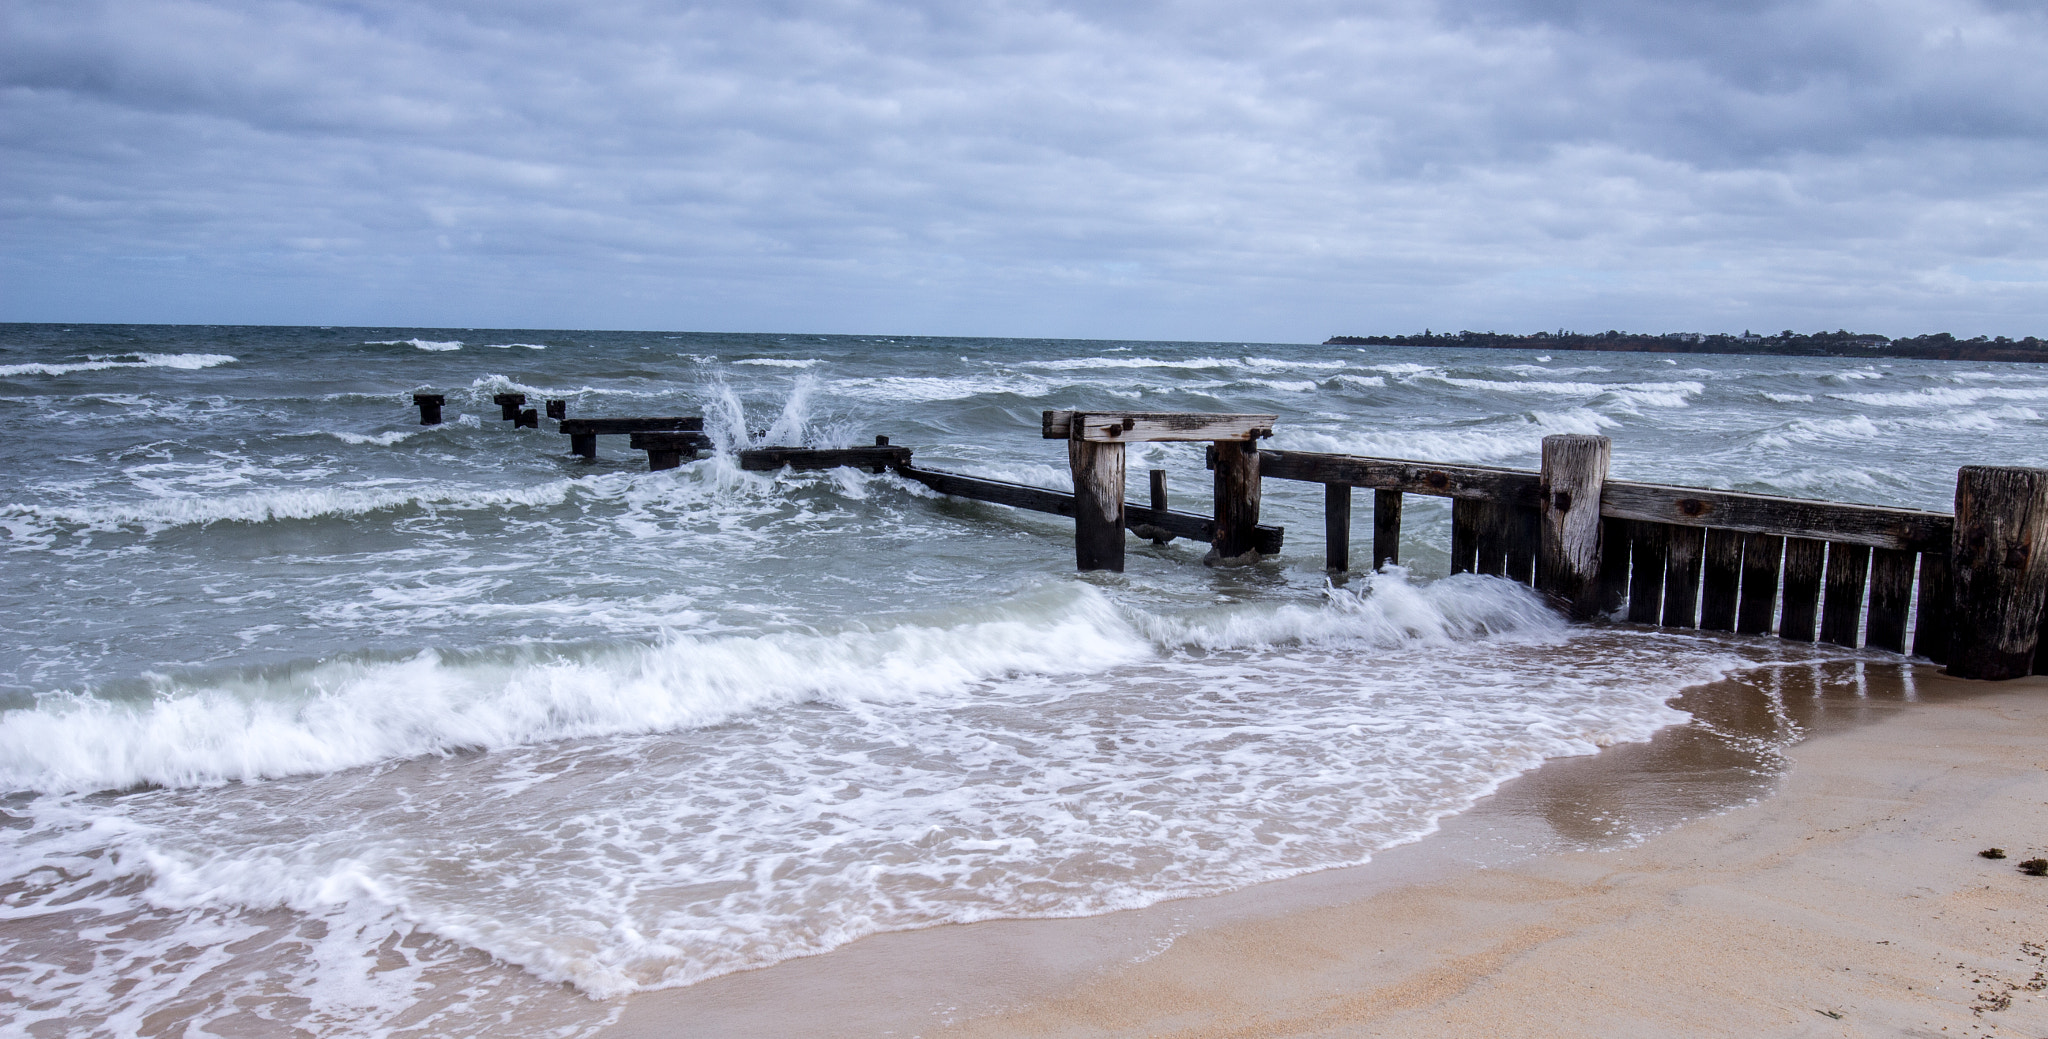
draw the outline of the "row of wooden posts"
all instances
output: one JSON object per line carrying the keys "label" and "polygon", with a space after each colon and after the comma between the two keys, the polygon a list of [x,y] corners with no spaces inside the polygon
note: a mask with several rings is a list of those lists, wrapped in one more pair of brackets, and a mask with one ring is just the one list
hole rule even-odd
{"label": "row of wooden posts", "polygon": [[[1077,568],[1122,571],[1127,532],[1159,543],[1177,537],[1206,541],[1211,566],[1248,565],[1280,551],[1285,531],[1259,522],[1263,480],[1286,479],[1324,485],[1326,567],[1349,571],[1353,487],[1372,489],[1372,570],[1399,560],[1404,494],[1451,498],[1450,570],[1503,577],[1531,585],[1575,619],[1614,614],[1643,625],[1755,634],[1916,653],[1965,678],[2001,679],[2048,672],[2043,606],[2048,602],[2048,469],[1972,466],[1959,470],[1953,514],[1608,479],[1612,445],[1606,436],[1546,436],[1538,471],[1259,448],[1277,421],[1274,415],[1046,411],[1040,434],[1067,442],[1073,493],[916,466],[910,450],[877,436],[875,447],[828,449],[774,447],[743,450],[738,461],[745,470],[856,468],[893,471],[943,493],[1074,518]],[[1215,492],[1210,516],[1169,509],[1163,470],[1151,471],[1151,507],[1126,507],[1126,444],[1205,441]],[[575,453],[594,460],[598,434],[627,434],[655,469],[671,468],[709,448],[700,417],[568,419],[563,401],[546,402]],[[521,394],[494,397],[514,426],[539,426]],[[441,395],[415,394],[423,425],[440,421]]]}

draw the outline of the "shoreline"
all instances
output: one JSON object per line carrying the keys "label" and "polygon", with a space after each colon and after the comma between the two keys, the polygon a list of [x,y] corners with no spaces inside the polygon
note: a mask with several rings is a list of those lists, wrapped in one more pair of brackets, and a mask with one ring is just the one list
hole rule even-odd
{"label": "shoreline", "polygon": [[[1511,781],[1425,838],[1376,853],[1374,861],[1096,917],[959,924],[871,936],[821,955],[626,999],[607,1036],[1106,1035],[1645,1034],[1698,1034],[1698,1014],[1750,1016],[1727,1034],[1898,1034],[1875,1022],[1924,1016],[1931,1034],[2018,1034],[1985,1028],[2021,1024],[2048,1033],[2048,1001],[2032,989],[2048,929],[2025,926],[2048,881],[2021,876],[2011,864],[2048,848],[2048,679],[1989,684],[1948,679],[1927,665],[1847,658],[1762,664],[1676,700],[1696,721],[1585,757],[1556,759]],[[1914,911],[1965,882],[1983,887],[1984,909],[2007,910],[1995,949],[1932,930]],[[1971,1010],[1979,988],[2009,1000],[2005,1010]],[[1786,924],[1756,918],[1756,906],[1788,902]],[[1846,898],[1858,920],[1830,917],[1824,906]],[[1976,857],[1989,844],[2014,853],[2006,863]],[[1864,939],[1847,931],[1887,927],[1898,936]],[[1899,836],[1898,820],[1940,844]],[[1972,990],[1956,962],[1986,980]],[[1685,1011],[1659,1024],[1658,1005]],[[1881,963],[1886,983],[1857,965]]]}

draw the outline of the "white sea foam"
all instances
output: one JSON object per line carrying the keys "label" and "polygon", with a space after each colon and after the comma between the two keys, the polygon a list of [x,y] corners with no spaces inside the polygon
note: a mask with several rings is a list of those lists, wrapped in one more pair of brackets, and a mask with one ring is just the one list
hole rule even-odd
{"label": "white sea foam", "polygon": [[142,353],[134,354],[91,356],[84,362],[0,365],[0,377],[37,374],[56,375],[95,370],[160,367],[183,370],[197,370],[236,362],[238,358],[232,355],[187,353],[169,354]]}
{"label": "white sea foam", "polygon": [[523,348],[537,350],[543,350],[547,349],[546,344],[522,343],[513,343],[509,344],[486,344],[490,348],[500,349]]}
{"label": "white sea foam", "polygon": [[574,480],[556,480],[534,485],[492,488],[376,481],[340,486],[274,486],[243,494],[182,494],[139,501],[115,502],[78,506],[54,506],[19,503],[0,504],[0,516],[50,527],[102,531],[135,530],[154,532],[177,527],[229,522],[251,523],[356,516],[384,510],[412,507],[468,509],[557,505],[588,485]]}
{"label": "white sea foam", "polygon": [[364,345],[409,345],[423,351],[436,352],[447,352],[460,350],[464,344],[462,341],[433,341],[414,338],[413,339],[384,341],[367,341]]}
{"label": "white sea foam", "polygon": [[1658,407],[1685,407],[1689,399],[1704,392],[1705,384],[1695,381],[1616,383],[1565,382],[1532,380],[1522,382],[1465,378],[1434,374],[1430,378],[1456,387],[1510,394],[1535,394],[1592,398],[1608,396],[1620,403]]}
{"label": "white sea foam", "polygon": [[1448,462],[1482,463],[1532,455],[1539,452],[1543,436],[1561,433],[1597,434],[1618,424],[1614,419],[1584,407],[1558,412],[1533,412],[1477,427],[1444,429],[1414,428],[1396,430],[1324,431],[1283,424],[1276,428],[1274,446],[1287,449]]}
{"label": "white sea foam", "polygon": [[754,358],[734,360],[734,364],[800,369],[811,368],[823,362],[818,359]]}

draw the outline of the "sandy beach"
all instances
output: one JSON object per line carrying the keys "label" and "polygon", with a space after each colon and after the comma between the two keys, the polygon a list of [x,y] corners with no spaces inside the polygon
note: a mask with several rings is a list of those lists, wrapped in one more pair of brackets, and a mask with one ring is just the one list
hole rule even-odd
{"label": "sandy beach", "polygon": [[[2048,1035],[2048,879],[2023,876],[2014,864],[2048,852],[2048,679],[1992,684],[1952,681],[1927,666],[1838,663],[1780,668],[1686,694],[1697,722],[1590,757],[1556,761],[1508,786],[1428,839],[1384,852],[1372,863],[1094,919],[996,922],[874,937],[824,956],[631,1000],[614,1031],[619,1035],[1199,1036]],[[1993,845],[2007,850],[2003,862],[1976,854]]]}

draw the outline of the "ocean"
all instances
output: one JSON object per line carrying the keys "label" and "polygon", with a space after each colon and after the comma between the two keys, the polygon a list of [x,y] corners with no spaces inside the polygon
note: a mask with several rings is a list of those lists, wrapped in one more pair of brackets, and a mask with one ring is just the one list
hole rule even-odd
{"label": "ocean", "polygon": [[[0,991],[0,1029],[23,1035],[582,1035],[609,1022],[623,997],[825,952],[871,934],[982,920],[1094,915],[1349,865],[1415,839],[1548,758],[1585,755],[1689,721],[1670,701],[1686,688],[1760,668],[1898,656],[1559,620],[1524,586],[1448,570],[1448,505],[1410,497],[1399,569],[1333,578],[1322,569],[1320,488],[1268,481],[1262,520],[1288,528],[1286,552],[1249,569],[1203,567],[1204,544],[1131,542],[1125,574],[1074,573],[1071,521],[944,497],[888,473],[743,473],[733,453],[746,445],[848,446],[885,434],[926,466],[1067,488],[1065,448],[1038,433],[1044,408],[1278,413],[1277,447],[1532,468],[1547,433],[1612,436],[1615,477],[1948,510],[1957,465],[2048,465],[2048,365],[1252,344],[520,330],[0,325],[0,489]],[[615,436],[586,464],[552,428],[513,429],[490,399],[503,391],[567,400],[570,416],[703,414],[716,452],[657,473]],[[1130,500],[1145,502],[1144,470],[1166,468],[1176,509],[1207,511],[1201,444],[1132,447]],[[447,423],[420,427],[412,392],[445,392]]]}

